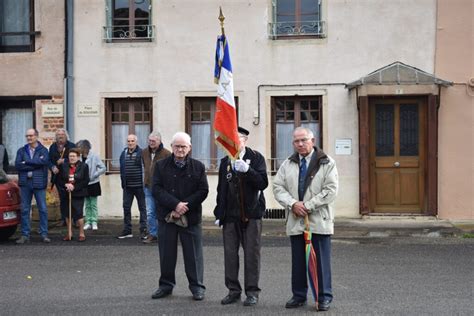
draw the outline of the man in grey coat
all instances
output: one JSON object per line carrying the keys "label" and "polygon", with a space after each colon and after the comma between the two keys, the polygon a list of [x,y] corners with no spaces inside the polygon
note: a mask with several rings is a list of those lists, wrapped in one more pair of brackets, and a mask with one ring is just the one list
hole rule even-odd
{"label": "man in grey coat", "polygon": [[312,243],[316,252],[318,269],[317,273],[319,294],[319,310],[324,311],[328,310],[333,298],[332,292],[330,259],[331,253],[331,236],[334,231],[334,218],[333,203],[336,197],[338,189],[338,175],[335,161],[314,144],[314,137],[312,131],[306,128],[299,127],[294,130],[293,137],[294,154],[284,161],[274,179],[273,190],[275,198],[287,211],[287,233],[290,237],[292,257],[292,298],[286,303],[285,308],[295,308],[305,305],[308,287],[306,271],[305,252],[305,241],[303,235],[305,228],[305,217],[308,216],[309,224],[312,235]]}

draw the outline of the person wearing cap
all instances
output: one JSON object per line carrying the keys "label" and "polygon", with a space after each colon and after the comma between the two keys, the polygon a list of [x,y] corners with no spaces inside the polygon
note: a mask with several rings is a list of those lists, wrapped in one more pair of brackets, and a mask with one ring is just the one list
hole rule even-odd
{"label": "person wearing cap", "polygon": [[214,214],[219,224],[223,226],[225,284],[229,291],[227,295],[221,301],[222,306],[240,301],[242,288],[238,278],[239,274],[239,245],[242,245],[244,252],[244,290],[247,297],[243,304],[245,306],[252,306],[257,304],[260,291],[259,285],[260,267],[260,258],[262,223],[262,217],[265,211],[265,199],[262,191],[268,186],[268,180],[265,159],[260,153],[246,146],[250,132],[242,127],[238,127],[240,146],[239,158],[234,161],[226,157],[221,160],[219,171],[219,177],[217,191],[217,204],[214,210]]}

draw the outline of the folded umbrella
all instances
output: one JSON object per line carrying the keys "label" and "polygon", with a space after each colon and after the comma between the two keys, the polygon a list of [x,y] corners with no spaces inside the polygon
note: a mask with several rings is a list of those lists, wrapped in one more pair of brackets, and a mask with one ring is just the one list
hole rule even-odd
{"label": "folded umbrella", "polygon": [[305,247],[305,256],[306,262],[307,276],[309,281],[309,285],[313,294],[315,301],[316,308],[318,309],[318,289],[317,266],[317,260],[316,253],[312,244],[312,233],[310,229],[308,214],[305,217],[305,229],[304,233]]}

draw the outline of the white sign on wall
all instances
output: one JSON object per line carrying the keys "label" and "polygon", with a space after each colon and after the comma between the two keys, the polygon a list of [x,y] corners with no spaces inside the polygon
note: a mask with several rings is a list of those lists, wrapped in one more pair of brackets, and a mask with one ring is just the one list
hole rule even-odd
{"label": "white sign on wall", "polygon": [[352,139],[348,138],[342,138],[340,139],[336,139],[335,150],[335,154],[338,155],[351,155],[352,153]]}
{"label": "white sign on wall", "polygon": [[42,107],[42,117],[63,117],[63,104],[43,104]]}
{"label": "white sign on wall", "polygon": [[77,107],[77,112],[78,116],[97,116],[100,114],[99,111],[99,106],[96,104],[79,104]]}

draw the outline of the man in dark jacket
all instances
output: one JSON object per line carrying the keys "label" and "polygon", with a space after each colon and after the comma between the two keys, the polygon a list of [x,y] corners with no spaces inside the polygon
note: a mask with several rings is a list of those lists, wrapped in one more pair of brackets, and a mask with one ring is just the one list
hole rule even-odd
{"label": "man in dark jacket", "polygon": [[188,156],[191,149],[191,140],[188,134],[181,132],[174,135],[172,139],[172,155],[162,160],[158,161],[155,167],[153,178],[153,194],[155,198],[159,224],[158,239],[161,275],[159,281],[159,287],[152,295],[153,299],[163,298],[171,294],[176,282],[175,275],[178,235],[182,245],[185,270],[194,300],[204,300],[205,288],[203,281],[203,260],[202,237],[202,202],[206,199],[209,189],[204,164]]}
{"label": "man in dark jacket", "polygon": [[68,165],[68,160],[69,150],[75,147],[75,144],[69,141],[69,135],[67,131],[62,128],[58,128],[55,133],[55,142],[50,146],[49,151],[49,156],[50,162],[49,167],[52,173],[51,178],[51,184],[56,186],[60,200],[60,208],[62,216],[62,221],[65,226],[65,218],[63,214],[68,214],[68,194],[63,186],[58,185],[58,174],[60,170],[63,165]]}
{"label": "man in dark jacket", "polygon": [[247,297],[243,306],[252,306],[257,304],[260,290],[258,285],[260,272],[260,257],[262,222],[261,218],[265,210],[265,200],[262,192],[268,185],[265,160],[261,154],[246,146],[249,133],[246,129],[239,127],[240,150],[239,159],[232,161],[228,157],[222,158],[219,170],[219,178],[217,190],[217,203],[214,214],[223,228],[225,274],[225,284],[229,291],[228,295],[222,299],[221,304],[225,305],[240,301],[242,288],[238,279],[239,273],[239,245],[241,244],[244,250],[244,286]]}
{"label": "man in dark jacket", "polygon": [[140,237],[142,240],[146,238],[147,230],[147,219],[144,189],[143,174],[142,150],[137,143],[138,140],[136,135],[130,134],[127,138],[127,146],[123,151],[120,157],[120,168],[121,184],[123,191],[123,199],[124,227],[122,233],[117,237],[120,239],[129,238],[133,237],[132,231],[131,214],[131,208],[134,196],[137,199],[140,216]]}
{"label": "man in dark jacket", "polygon": [[24,244],[29,242],[30,234],[30,215],[32,197],[34,194],[39,213],[40,223],[40,227],[39,231],[43,242],[49,243],[48,232],[48,215],[46,203],[46,190],[48,179],[48,170],[49,160],[48,151],[37,139],[39,134],[37,130],[33,129],[26,130],[27,145],[18,149],[15,162],[15,166],[18,173],[18,185],[20,186],[21,202],[21,237],[15,242],[18,244]]}

